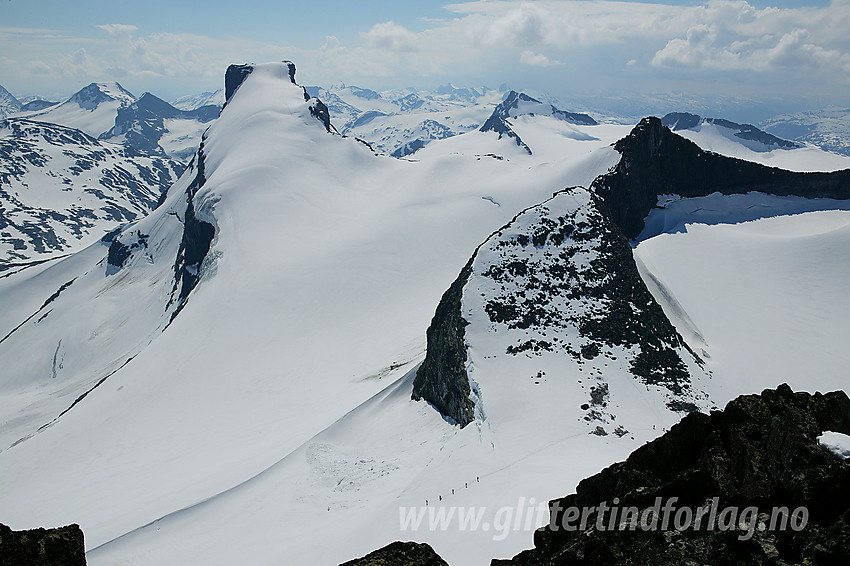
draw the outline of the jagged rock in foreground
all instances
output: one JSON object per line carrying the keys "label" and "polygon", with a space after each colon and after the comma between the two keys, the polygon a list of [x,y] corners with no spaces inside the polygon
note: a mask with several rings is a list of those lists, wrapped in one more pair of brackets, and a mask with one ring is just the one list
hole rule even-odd
{"label": "jagged rock in foreground", "polygon": [[346,562],[339,566],[448,566],[427,543],[402,542],[396,541],[361,558]]}
{"label": "jagged rock in foreground", "polygon": [[743,194],[753,191],[782,196],[794,195],[809,198],[850,199],[850,169],[827,173],[799,173],[766,166],[705,151],[692,142],[668,130],[657,117],[649,117],[642,120],[628,135],[613,146],[623,157],[611,172],[597,178],[591,186],[603,200],[612,218],[629,239],[635,239],[643,231],[645,217],[657,204],[659,196],[673,194],[685,197],[705,196],[715,192],[726,194]]}
{"label": "jagged rock in foreground", "polygon": [[[795,393],[785,384],[774,390],[738,397],[719,412],[690,414],[663,436],[634,451],[625,462],[617,463],[579,483],[575,494],[550,502],[551,524],[563,525],[563,508],[597,507],[601,502],[645,510],[654,507],[656,498],[679,497],[675,507],[689,506],[694,509],[711,504],[712,498],[719,498],[717,508],[758,506],[760,522],[769,523],[769,515],[774,507],[807,508],[809,522],[801,531],[753,528],[751,539],[744,530],[707,530],[705,520],[702,528],[644,530],[639,526],[634,530],[602,530],[595,528],[597,513],[591,514],[587,530],[553,530],[546,526],[535,532],[533,550],[524,551],[511,560],[493,560],[492,565],[674,565],[685,564],[716,565],[749,564],[850,564],[850,461],[841,459],[819,446],[816,438],[825,430],[850,434],[850,400],[844,391],[821,394]],[[607,511],[601,524],[607,529],[611,511]]]}
{"label": "jagged rock in foreground", "polygon": [[[690,352],[638,274],[629,243],[604,212],[597,196],[578,186],[558,193],[554,197],[522,212],[480,246],[440,302],[427,333],[427,354],[414,380],[413,399],[424,399],[463,427],[475,419],[477,399],[484,405],[500,394],[493,387],[507,387],[507,395],[519,395],[518,387],[542,388],[557,396],[563,394],[551,380],[577,380],[576,388],[588,397],[575,402],[581,418],[601,435],[608,434],[603,425],[615,426],[614,432],[624,436],[629,423],[617,417],[608,400],[634,388],[636,380],[664,395],[658,402],[674,412],[696,410],[704,398],[693,385],[693,378],[704,374],[698,359]],[[481,394],[471,374],[474,369],[483,381]],[[471,362],[467,351],[478,350],[480,359]],[[516,377],[524,374],[534,377],[526,383]]]}
{"label": "jagged rock in foreground", "polygon": [[0,524],[0,563],[9,566],[85,566],[86,562],[83,532],[77,524],[51,529],[40,528],[31,530],[14,531],[6,525]]}

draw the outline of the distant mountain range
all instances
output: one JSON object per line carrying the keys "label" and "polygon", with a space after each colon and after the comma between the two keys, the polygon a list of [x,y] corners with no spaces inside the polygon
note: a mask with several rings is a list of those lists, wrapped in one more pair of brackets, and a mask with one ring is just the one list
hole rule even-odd
{"label": "distant mountain range", "polygon": [[185,168],[182,164],[165,156],[141,155],[109,142],[98,140],[78,130],[60,125],[15,118],[0,121],[0,271],[16,265],[78,250],[103,236],[106,232],[148,214]]}
{"label": "distant mountain range", "polygon": [[829,107],[822,110],[780,115],[760,123],[763,129],[768,132],[792,140],[810,143],[827,150],[846,155],[850,155],[850,108]]}

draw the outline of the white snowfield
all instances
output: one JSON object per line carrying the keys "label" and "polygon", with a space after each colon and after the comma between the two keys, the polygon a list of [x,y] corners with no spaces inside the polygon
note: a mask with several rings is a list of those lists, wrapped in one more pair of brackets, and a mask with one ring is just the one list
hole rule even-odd
{"label": "white snowfield", "polygon": [[[629,126],[573,126],[547,116],[519,116],[510,124],[535,153],[529,156],[511,140],[476,131],[430,143],[410,161],[375,155],[359,141],[326,132],[283,64],[256,65],[208,132],[202,148],[205,182],[192,201],[197,218],[215,225],[216,234],[185,308],[173,320],[174,267],[187,207],[186,190],[198,172],[198,160],[171,189],[166,204],[122,232],[121,242],[142,241],[120,270],[106,264],[107,247],[99,243],[73,256],[0,279],[0,424],[0,520],[16,529],[79,523],[85,532],[89,564],[338,564],[400,539],[428,542],[452,565],[485,564],[532,546],[531,526],[494,538],[495,530],[460,531],[456,523],[444,530],[399,531],[399,506],[487,506],[487,522],[499,507],[537,503],[572,492],[579,480],[620,459],[677,421],[669,410],[654,412],[644,385],[613,400],[631,420],[630,435],[589,435],[568,380],[578,378],[568,364],[546,368],[565,381],[550,395],[534,394],[531,403],[510,403],[505,374],[481,375],[487,364],[475,367],[475,380],[490,379],[495,401],[491,406],[482,384],[483,415],[462,429],[448,423],[429,404],[410,400],[414,371],[424,354],[426,330],[440,298],[478,246],[518,212],[569,186],[587,186],[620,158],[609,145],[629,132]],[[738,224],[695,225],[639,243],[635,253],[656,284],[650,288],[677,324],[689,323],[684,339],[705,357],[711,401],[721,406],[735,396],[787,381],[793,388],[833,390],[848,383],[847,339],[850,211],[823,210]],[[608,378],[626,384],[623,368],[612,364]],[[71,280],[53,301],[44,302]]]}

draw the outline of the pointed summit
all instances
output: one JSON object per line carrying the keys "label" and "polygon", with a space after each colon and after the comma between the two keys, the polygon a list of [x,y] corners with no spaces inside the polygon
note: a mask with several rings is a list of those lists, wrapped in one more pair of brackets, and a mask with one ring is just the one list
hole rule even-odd
{"label": "pointed summit", "polygon": [[480,128],[481,132],[493,131],[499,133],[500,140],[503,136],[512,138],[518,146],[522,147],[531,155],[531,150],[528,146],[512,128],[508,120],[523,116],[549,116],[572,124],[583,125],[598,125],[593,118],[586,114],[567,112],[556,108],[550,104],[544,103],[525,94],[512,90],[496,108],[491,116]]}
{"label": "pointed summit", "polygon": [[91,83],[71,96],[66,103],[71,102],[75,103],[80,107],[90,111],[95,109],[101,104],[106,102],[115,101],[119,101],[119,107],[124,107],[128,106],[134,102],[136,97],[116,82],[109,83]]}

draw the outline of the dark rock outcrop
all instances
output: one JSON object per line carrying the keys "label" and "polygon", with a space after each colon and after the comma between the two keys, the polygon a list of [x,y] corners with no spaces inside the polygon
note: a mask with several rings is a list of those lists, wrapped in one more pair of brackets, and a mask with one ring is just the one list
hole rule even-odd
{"label": "dark rock outcrop", "polygon": [[850,199],[850,169],[829,173],[799,173],[766,166],[705,151],[695,144],[671,132],[658,118],[650,117],[642,120],[629,135],[614,144],[614,148],[623,156],[612,171],[597,178],[592,185],[597,194],[601,196],[613,220],[629,238],[635,238],[643,231],[645,217],[656,204],[660,194],[675,194],[685,197],[705,196],[715,192],[726,194],[741,194],[755,191],[782,196],[794,195],[809,198]]}
{"label": "dark rock outcrop", "polygon": [[227,69],[225,73],[225,105],[227,104],[237,89],[244,81],[253,70],[253,66],[245,64],[232,64]]}
{"label": "dark rock outcrop", "polygon": [[0,564],[11,566],[85,566],[86,562],[83,532],[77,524],[51,529],[42,528],[20,531],[14,531],[6,525],[0,524]]}
{"label": "dark rock outcrop", "polygon": [[[171,300],[169,304],[177,300],[177,307],[172,316],[172,321],[184,306],[189,294],[195,287],[200,277],[201,265],[209,250],[216,232],[215,227],[210,223],[197,218],[193,200],[198,191],[206,182],[204,162],[204,143],[203,139],[197,153],[195,178],[186,190],[187,206],[184,218],[184,230],[174,266],[175,277]],[[175,298],[174,293],[179,285],[179,296]]]}
{"label": "dark rock outcrop", "polygon": [[403,542],[398,541],[390,544],[361,558],[346,562],[339,566],[449,566],[427,543]]}
{"label": "dark rock outcrop", "polygon": [[[821,394],[795,393],[785,384],[774,390],[765,390],[759,395],[744,395],[730,402],[723,411],[690,414],[663,436],[634,451],[628,458],[579,483],[575,494],[550,502],[551,523],[535,532],[534,549],[522,552],[511,560],[493,560],[493,565],[640,565],[661,566],[685,564],[716,565],[751,564],[850,564],[850,464],[818,446],[817,436],[828,430],[850,434],[850,400],[844,391]],[[646,511],[675,497],[673,511],[683,507],[725,510],[736,506],[740,515],[723,524],[721,512],[710,530],[711,515],[705,514],[700,527],[694,527],[695,515],[675,528],[672,518],[666,526],[657,509],[655,529]],[[593,508],[584,529],[565,530],[572,509]],[[624,517],[628,507],[635,507],[641,522],[633,529]],[[807,521],[801,529],[794,527],[793,514],[803,507],[807,512]],[[612,521],[610,505],[617,505],[621,514]],[[740,523],[746,509],[751,522]],[[797,527],[803,524],[801,511],[797,516]],[[792,517],[782,530],[782,517],[788,518]],[[777,522],[769,526],[776,508]],[[603,501],[610,507],[600,512]]]}
{"label": "dark rock outcrop", "polygon": [[463,428],[474,419],[474,405],[470,397],[471,388],[465,366],[467,356],[464,338],[467,321],[462,317],[461,302],[464,286],[472,272],[473,256],[464,267],[458,277],[442,297],[427,332],[427,350],[425,359],[417,371],[413,386],[412,399],[417,400],[425,399],[435,406],[442,414],[451,418]]}

